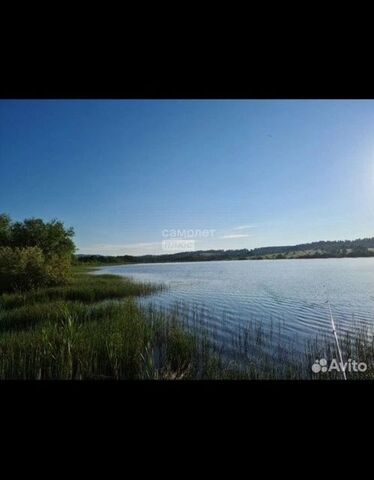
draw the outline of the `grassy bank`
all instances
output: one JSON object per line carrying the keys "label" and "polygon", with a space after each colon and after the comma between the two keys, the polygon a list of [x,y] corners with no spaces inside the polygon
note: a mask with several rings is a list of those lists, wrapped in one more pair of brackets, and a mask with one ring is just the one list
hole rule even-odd
{"label": "grassy bank", "polygon": [[0,379],[158,379],[213,378],[230,374],[226,373],[206,340],[185,332],[175,319],[166,319],[163,314],[147,309],[142,309],[136,304],[135,297],[152,293],[162,287],[141,283],[137,283],[111,275],[90,275],[80,268],[75,273],[73,282],[67,286],[40,289],[21,294],[4,294],[0,296]]}
{"label": "grassy bank", "polygon": [[[24,293],[4,294],[0,296],[0,379],[256,379],[341,378],[340,374],[333,373],[317,376],[312,373],[310,368],[316,358],[330,358],[335,356],[334,345],[330,337],[319,338],[307,345],[302,356],[297,356],[291,347],[284,348],[279,336],[278,346],[274,348],[274,338],[264,333],[260,324],[251,324],[237,331],[231,339],[231,355],[222,350],[213,333],[205,331],[198,313],[195,317],[195,324],[192,329],[184,311],[163,312],[152,307],[139,307],[135,297],[151,294],[163,287],[144,283],[138,283],[112,275],[90,275],[86,269],[75,269],[74,280],[68,286],[44,288]],[[341,339],[345,358],[356,358],[371,364],[374,358],[374,344],[367,332],[362,332],[353,338],[348,335]],[[373,378],[372,370],[365,374],[351,375],[350,378]]]}

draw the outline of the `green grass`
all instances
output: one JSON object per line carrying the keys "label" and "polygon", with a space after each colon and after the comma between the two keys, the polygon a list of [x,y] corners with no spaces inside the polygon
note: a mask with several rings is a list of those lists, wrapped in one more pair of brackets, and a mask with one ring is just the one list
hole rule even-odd
{"label": "green grass", "polygon": [[151,309],[141,309],[133,297],[149,294],[163,287],[134,282],[111,275],[89,275],[86,270],[77,269],[72,284],[62,287],[45,288],[21,294],[4,294],[0,296],[0,379],[162,379],[211,378],[219,367],[219,360],[213,357],[213,352],[206,340],[187,333],[175,319],[168,319],[162,314]]}
{"label": "green grass", "polygon": [[[163,287],[135,282],[112,275],[91,275],[87,268],[75,268],[74,279],[70,285],[36,290],[21,294],[0,294],[0,379],[255,379],[342,378],[335,373],[318,376],[312,373],[310,368],[316,358],[329,358],[337,356],[331,336],[318,337],[307,344],[303,355],[297,355],[291,346],[284,347],[281,341],[280,330],[264,334],[261,324],[251,323],[235,332],[231,340],[231,356],[221,349],[216,337],[217,332],[206,330],[198,312],[194,314],[194,326],[187,319],[187,313],[177,309],[173,312],[161,311],[150,306],[141,308],[136,301],[136,297],[153,293]],[[374,342],[368,331],[361,330],[353,336],[347,334],[341,338],[344,359],[353,358],[374,365]],[[373,368],[360,376],[348,375],[349,378],[373,378]]]}
{"label": "green grass", "polygon": [[0,307],[7,309],[16,307],[27,306],[38,303],[46,303],[60,300],[69,301],[78,301],[88,303],[125,298],[131,296],[138,296],[147,295],[156,291],[162,288],[162,286],[157,286],[146,283],[136,283],[130,280],[113,275],[89,275],[80,268],[76,271],[72,281],[69,285],[65,286],[44,288],[17,294],[4,294],[0,296]]}
{"label": "green grass", "polygon": [[[213,351],[205,341],[185,332],[175,321],[166,321],[161,314],[140,309],[132,298],[115,303],[111,302],[89,305],[71,302],[64,302],[33,305],[25,316],[25,306],[2,315],[2,332],[0,336],[0,378],[10,379],[160,379],[211,378],[213,373],[219,362],[213,361]],[[13,320],[18,326],[12,325]]]}

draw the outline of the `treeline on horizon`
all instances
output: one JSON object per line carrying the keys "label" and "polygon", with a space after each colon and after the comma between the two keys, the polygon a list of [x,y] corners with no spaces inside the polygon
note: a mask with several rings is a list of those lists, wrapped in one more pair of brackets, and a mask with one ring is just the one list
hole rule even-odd
{"label": "treeline on horizon", "polygon": [[276,259],[295,258],[290,256],[292,254],[297,254],[297,258],[331,258],[352,257],[365,257],[374,256],[374,237],[361,239],[334,241],[321,241],[288,246],[274,246],[257,248],[250,250],[246,249],[230,250],[213,250],[186,252],[171,254],[132,256],[130,255],[116,256],[92,255],[77,254],[76,258],[78,263],[91,264],[108,264],[139,263],[180,262],[226,260],[233,260],[262,259],[271,257]]}

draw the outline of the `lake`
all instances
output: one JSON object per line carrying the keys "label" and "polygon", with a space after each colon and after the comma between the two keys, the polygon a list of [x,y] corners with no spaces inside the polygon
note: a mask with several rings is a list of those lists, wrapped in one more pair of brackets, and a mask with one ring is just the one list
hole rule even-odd
{"label": "lake", "polygon": [[319,334],[331,334],[331,325],[327,300],[329,300],[339,335],[346,331],[353,332],[361,326],[366,326],[372,331],[374,324],[374,258],[347,258],[343,259],[217,261],[178,263],[142,264],[105,267],[100,269],[100,273],[111,273],[128,277],[140,281],[161,282],[169,288],[140,301],[145,304],[150,303],[162,309],[171,310],[178,306],[191,314],[198,311],[199,322],[203,324],[208,331],[214,331],[216,338],[224,345],[235,331],[251,322],[259,323],[265,333],[280,325],[278,343],[280,338],[285,347],[291,341],[301,352],[303,343]]}

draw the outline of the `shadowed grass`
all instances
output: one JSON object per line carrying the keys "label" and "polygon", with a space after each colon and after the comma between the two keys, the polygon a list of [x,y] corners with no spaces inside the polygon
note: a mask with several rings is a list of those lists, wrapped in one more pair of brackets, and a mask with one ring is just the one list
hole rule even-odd
{"label": "shadowed grass", "polygon": [[162,286],[136,282],[113,275],[89,275],[82,273],[77,273],[70,284],[66,286],[44,288],[23,293],[9,294],[2,294],[0,297],[0,308],[7,309],[11,308],[31,305],[37,303],[43,303],[52,302],[57,300],[72,301],[78,301],[86,303],[92,303],[104,300],[119,299],[131,296],[138,296],[147,295],[161,289]]}

